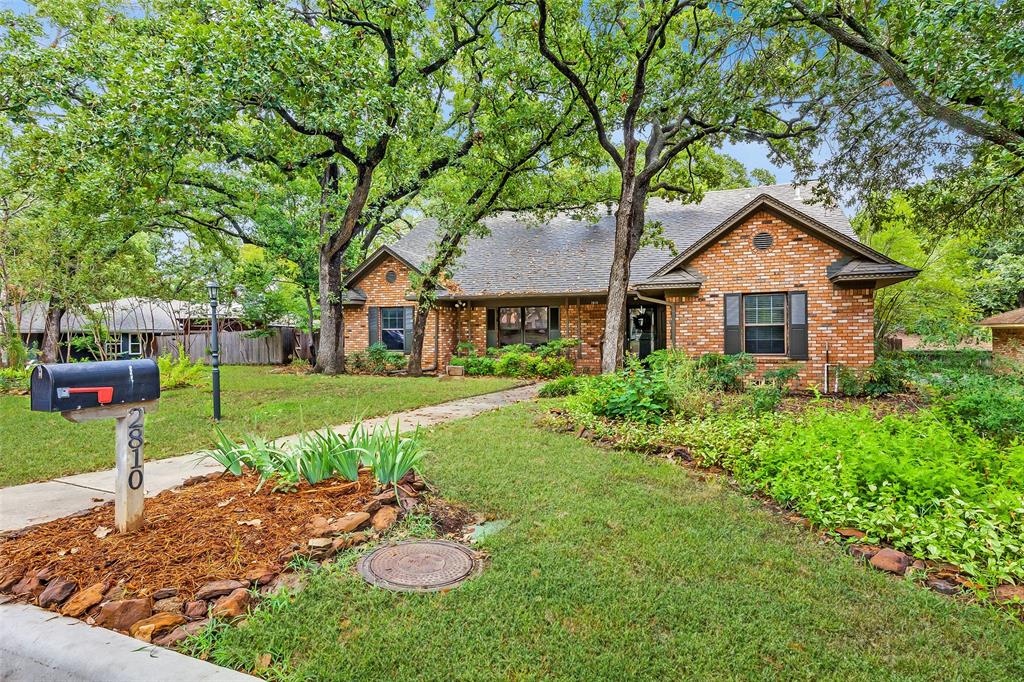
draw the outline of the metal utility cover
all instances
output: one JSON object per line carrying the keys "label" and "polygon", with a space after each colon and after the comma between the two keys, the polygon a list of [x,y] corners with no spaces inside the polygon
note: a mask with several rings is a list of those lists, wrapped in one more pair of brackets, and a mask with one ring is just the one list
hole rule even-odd
{"label": "metal utility cover", "polygon": [[477,571],[479,564],[476,554],[460,544],[442,540],[422,540],[404,542],[378,549],[360,559],[356,568],[366,581],[376,586],[395,591],[410,592],[429,592],[454,588]]}

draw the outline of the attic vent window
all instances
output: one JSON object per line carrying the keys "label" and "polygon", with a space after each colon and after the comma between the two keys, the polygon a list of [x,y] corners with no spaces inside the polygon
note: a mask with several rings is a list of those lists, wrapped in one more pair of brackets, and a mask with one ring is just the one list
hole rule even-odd
{"label": "attic vent window", "polygon": [[762,232],[755,235],[753,239],[753,244],[756,249],[761,250],[768,250],[773,244],[773,239],[772,235],[766,232]]}
{"label": "attic vent window", "polygon": [[394,270],[390,270],[386,272],[385,278],[388,283],[393,283],[397,280],[397,275]]}

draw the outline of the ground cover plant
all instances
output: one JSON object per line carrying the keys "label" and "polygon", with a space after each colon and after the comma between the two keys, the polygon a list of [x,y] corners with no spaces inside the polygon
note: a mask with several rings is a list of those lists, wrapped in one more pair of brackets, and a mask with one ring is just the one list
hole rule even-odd
{"label": "ground cover plant", "polygon": [[553,340],[534,348],[524,344],[515,344],[494,348],[488,348],[484,355],[479,355],[472,344],[460,344],[457,350],[460,354],[450,360],[451,365],[465,367],[466,374],[472,376],[485,376],[489,375],[537,378],[552,378],[568,376],[572,374],[575,368],[573,362],[566,354],[568,350],[579,345],[579,339],[566,338]]}
{"label": "ground cover plant", "polygon": [[617,375],[592,379],[565,401],[564,419],[572,428],[631,449],[675,452],[703,467],[724,467],[744,489],[764,493],[823,528],[856,528],[858,543],[885,543],[919,558],[955,564],[978,590],[1024,581],[1024,444],[1019,427],[1024,421],[1024,386],[1018,376],[985,373],[977,368],[959,375],[962,365],[922,367],[907,357],[884,358],[853,377],[869,396],[887,394],[894,390],[917,391],[925,408],[904,414],[881,415],[864,402],[844,404],[811,397],[784,411],[778,409],[796,373],[796,366],[778,369],[738,391],[736,381],[716,382],[711,378],[722,360],[708,362],[669,355],[643,366],[635,363]]}
{"label": "ground cover plant", "polygon": [[[301,374],[281,373],[270,367],[222,366],[222,392],[223,418],[219,424],[229,438],[238,439],[248,432],[268,439],[514,387],[518,382],[510,378],[482,377],[447,383],[430,377],[423,378]],[[0,486],[4,486],[113,467],[113,435],[110,423],[73,424],[55,415],[30,411],[28,396],[0,395]],[[213,445],[210,390],[188,387],[163,392],[158,411],[146,416],[146,460],[191,453]]]}
{"label": "ground cover plant", "polygon": [[[1020,679],[1024,673],[1024,630],[997,612],[949,599],[866,570],[804,529],[784,522],[719,479],[698,480],[676,465],[627,452],[614,455],[570,434],[554,433],[538,425],[541,409],[516,406],[439,427],[426,435],[428,471],[448,498],[511,524],[481,542],[491,561],[480,576],[445,594],[398,594],[368,587],[346,566],[311,573],[302,593],[271,613],[251,615],[247,627],[228,630],[207,645],[208,660],[279,680],[404,678],[425,680],[474,679],[888,679]],[[270,670],[259,670],[263,655],[270,656]]]}

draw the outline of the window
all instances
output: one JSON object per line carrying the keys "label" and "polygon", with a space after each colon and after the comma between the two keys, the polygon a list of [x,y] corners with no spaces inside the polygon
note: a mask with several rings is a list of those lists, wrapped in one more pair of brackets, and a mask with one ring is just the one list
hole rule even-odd
{"label": "window", "polygon": [[104,343],[105,356],[108,358],[116,358],[120,356],[121,352],[121,340],[119,335],[117,337],[108,339]]}
{"label": "window", "polygon": [[132,334],[128,336],[128,354],[132,357],[138,357],[142,355],[142,344],[141,337],[138,335]]}
{"label": "window", "polygon": [[[534,347],[547,343],[550,339],[559,337],[559,311],[558,307],[534,306],[524,307],[504,307],[487,310],[488,346],[503,346],[524,343]],[[496,334],[493,334],[495,316],[497,325]]]}
{"label": "window", "polygon": [[499,308],[499,346],[523,343],[522,320],[522,309],[517,307],[507,307],[505,308]]}
{"label": "window", "polygon": [[399,351],[403,351],[405,347],[405,311],[403,307],[382,307],[380,309],[381,331],[381,342],[390,350]]}
{"label": "window", "polygon": [[758,294],[743,296],[743,303],[744,351],[752,354],[784,354],[786,349],[786,294]]}
{"label": "window", "polygon": [[532,346],[542,345],[548,341],[548,307],[526,307],[524,310],[524,319],[525,343]]}

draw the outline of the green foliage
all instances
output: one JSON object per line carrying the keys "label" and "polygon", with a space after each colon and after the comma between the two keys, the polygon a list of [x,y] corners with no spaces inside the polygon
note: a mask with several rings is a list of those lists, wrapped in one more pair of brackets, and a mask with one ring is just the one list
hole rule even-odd
{"label": "green foliage", "polygon": [[840,368],[838,377],[839,391],[844,395],[854,397],[876,397],[908,391],[913,375],[913,365],[904,355],[879,356],[870,366],[863,368],[853,368],[844,366]]}
{"label": "green foliage", "polygon": [[209,385],[211,369],[199,360],[192,361],[188,353],[180,343],[175,354],[166,354],[156,358],[159,370],[161,391],[177,388],[188,387],[202,388]]}
{"label": "green foliage", "polygon": [[336,476],[348,481],[358,480],[358,471],[361,459],[365,451],[360,447],[361,443],[359,434],[362,430],[358,423],[347,437],[330,430],[316,431],[302,435],[294,451],[294,456],[298,461],[301,474],[309,484],[315,484],[323,480]]}
{"label": "green foliage", "polygon": [[981,434],[1002,443],[1024,440],[1024,379],[1011,377],[975,373],[964,375],[941,388],[943,395],[937,402],[937,410],[951,421],[962,421]]}
{"label": "green foliage", "polygon": [[401,436],[400,424],[392,428],[388,422],[374,430],[371,437],[371,444],[364,458],[364,463],[371,467],[378,482],[382,485],[390,485],[397,484],[405,474],[417,467],[426,454],[422,444],[422,438],[418,429],[409,437]]}
{"label": "green foliage", "polygon": [[8,368],[0,368],[0,393],[10,392],[15,393],[20,393],[29,390],[30,384],[31,370],[18,367],[12,367]]}
{"label": "green foliage", "polygon": [[407,357],[403,352],[389,350],[381,341],[370,345],[366,352],[360,351],[346,355],[349,370],[354,373],[382,375],[404,369],[407,362]]}
{"label": "green foliage", "polygon": [[546,398],[562,397],[575,394],[579,391],[584,380],[574,376],[564,376],[548,382],[542,386],[539,392],[539,397]]}
{"label": "green foliage", "polygon": [[774,412],[788,393],[791,382],[795,379],[802,368],[802,364],[790,364],[767,371],[763,374],[762,379],[749,388],[748,392],[752,409],[756,414]]}
{"label": "green foliage", "polygon": [[576,394],[566,401],[571,411],[583,411],[600,417],[658,424],[670,410],[671,402],[663,371],[645,366],[634,358],[630,358],[625,369],[619,372],[591,377]]}
{"label": "green foliage", "polygon": [[479,357],[471,347],[466,356],[452,358],[451,365],[465,366],[467,375],[476,376],[493,375],[502,376],[552,378],[572,375],[575,368],[574,363],[565,354],[566,350],[579,345],[579,339],[556,339],[532,349],[526,344],[513,344],[496,348],[488,348],[486,355]]}
{"label": "green foliage", "polygon": [[725,355],[714,353],[702,355],[698,362],[699,368],[707,373],[712,387],[717,390],[724,391],[735,391],[742,390],[744,385],[744,378],[755,371],[755,364],[752,356],[745,353],[730,355]]}

